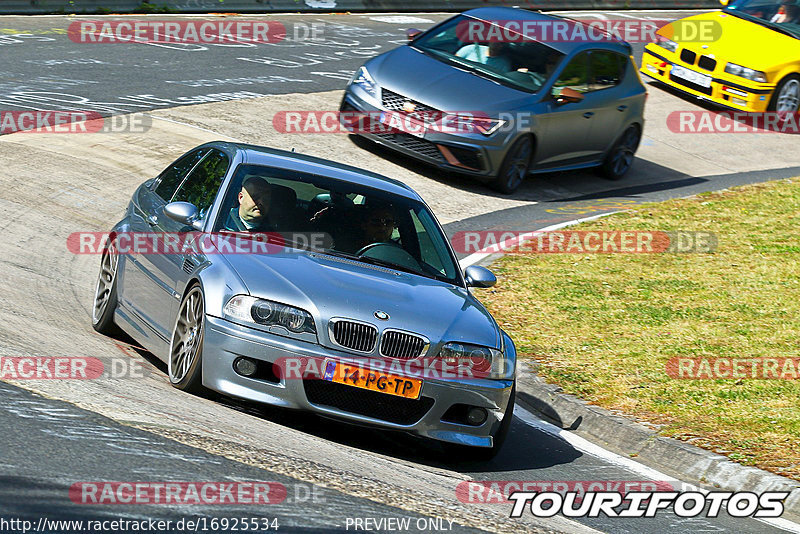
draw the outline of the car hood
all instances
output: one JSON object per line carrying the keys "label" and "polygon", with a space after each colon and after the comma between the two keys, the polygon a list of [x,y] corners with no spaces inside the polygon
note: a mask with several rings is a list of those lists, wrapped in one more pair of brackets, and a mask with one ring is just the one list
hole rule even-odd
{"label": "car hood", "polygon": [[433,58],[409,46],[402,46],[370,60],[365,66],[378,85],[442,111],[482,112],[492,116],[500,112],[515,109],[533,101],[532,94],[511,88],[481,77]]}
{"label": "car hood", "polygon": [[[327,324],[330,317],[343,317],[375,324],[379,329],[394,328],[418,333],[428,337],[434,349],[439,342],[458,341],[500,348],[501,334],[496,322],[480,303],[465,289],[443,282],[328,255],[303,253],[280,253],[264,255],[250,254],[226,255],[225,259],[243,280],[251,295],[299,307],[309,311],[314,318],[321,342],[327,345]],[[375,318],[375,311],[387,312],[389,319],[384,321]]]}
{"label": "car hood", "polygon": [[[769,71],[788,63],[797,62],[800,57],[800,39],[796,39],[756,23],[748,21],[722,11],[716,11],[680,19],[686,21],[714,21],[720,24],[720,28],[714,33],[719,35],[717,40],[708,43],[688,42],[680,45],[704,55],[714,54],[721,70],[726,62],[732,62],[754,70]],[[673,31],[669,24],[660,29],[658,33],[669,38]]]}

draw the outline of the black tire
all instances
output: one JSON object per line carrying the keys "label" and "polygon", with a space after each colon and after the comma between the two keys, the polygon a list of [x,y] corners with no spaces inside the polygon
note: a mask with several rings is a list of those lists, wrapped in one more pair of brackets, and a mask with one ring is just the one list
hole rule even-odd
{"label": "black tire", "polygon": [[501,424],[493,438],[493,446],[489,448],[479,447],[470,447],[458,445],[447,445],[445,448],[445,456],[448,460],[457,459],[458,461],[473,462],[487,462],[495,458],[501,449],[506,439],[510,429],[513,418],[516,394],[516,381],[514,381],[509,398],[509,402]]}
{"label": "black tire", "polygon": [[168,376],[172,385],[181,390],[194,393],[199,393],[203,391],[202,380],[202,355],[205,325],[204,295],[201,286],[196,283],[191,286],[182,299],[171,338],[168,359]]}
{"label": "black tire", "polygon": [[115,245],[112,241],[106,246],[101,258],[101,268],[97,280],[92,312],[92,325],[95,331],[110,336],[117,336],[121,332],[114,322],[114,316],[117,306],[117,273],[119,262],[119,255]]}
{"label": "black tire", "polygon": [[526,135],[517,140],[508,151],[505,157],[498,173],[494,179],[490,182],[490,186],[497,191],[506,194],[510,194],[517,190],[529,172],[533,154],[533,142],[530,136]]}
{"label": "black tire", "polygon": [[[796,114],[800,109],[800,76],[792,74],[785,77],[778,85],[768,106],[768,111],[792,114]],[[785,101],[780,103],[781,98],[793,100],[793,105]],[[782,94],[788,92],[793,93],[793,97],[788,94]]]}
{"label": "black tire", "polygon": [[607,155],[602,165],[598,168],[600,175],[610,180],[620,180],[629,170],[633,163],[635,153],[641,139],[641,131],[637,125],[630,125],[617,140]]}

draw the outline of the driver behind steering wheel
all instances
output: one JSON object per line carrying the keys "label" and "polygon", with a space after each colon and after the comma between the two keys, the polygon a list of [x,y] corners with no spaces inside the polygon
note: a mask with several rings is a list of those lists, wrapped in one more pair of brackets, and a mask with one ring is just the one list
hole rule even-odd
{"label": "driver behind steering wheel", "polygon": [[394,211],[390,205],[380,204],[367,207],[365,215],[360,224],[361,238],[357,248],[359,250],[368,245],[376,243],[397,244],[390,239],[396,226],[394,214]]}

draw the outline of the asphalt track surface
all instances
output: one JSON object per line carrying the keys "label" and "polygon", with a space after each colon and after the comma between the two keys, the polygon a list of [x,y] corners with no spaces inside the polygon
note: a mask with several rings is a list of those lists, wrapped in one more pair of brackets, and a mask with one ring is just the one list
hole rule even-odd
{"label": "asphalt track surface", "polygon": [[[724,516],[714,519],[683,519],[666,512],[653,519],[533,519],[510,520],[506,504],[463,504],[455,496],[456,485],[467,480],[588,481],[660,481],[660,473],[578,442],[519,408],[508,441],[498,458],[486,464],[455,464],[444,459],[436,447],[406,436],[345,425],[313,416],[254,406],[219,397],[197,398],[170,388],[163,365],[125,340],[110,340],[94,334],[89,325],[91,293],[98,258],[69,256],[63,249],[65,235],[78,229],[106,229],[116,220],[134,186],[194,144],[216,137],[287,142],[283,137],[265,133],[275,109],[314,109],[314,104],[335,105],[338,92],[363,59],[403,42],[403,28],[428,26],[445,15],[427,14],[388,20],[385,15],[293,16],[292,23],[323,22],[328,44],[299,42],[284,46],[179,48],[147,45],[93,45],[72,43],[60,31],[78,17],[0,17],[0,110],[76,108],[116,114],[150,110],[160,126],[145,134],[118,139],[68,139],[20,134],[0,137],[3,165],[0,258],[5,276],[0,283],[0,356],[92,356],[107,361],[138,361],[147,372],[143,375],[91,381],[43,381],[0,384],[0,451],[0,518],[86,518],[277,517],[283,530],[344,530],[347,518],[400,518],[445,520],[441,530],[466,531],[741,532],[781,532],[774,524]],[[654,124],[652,137],[646,137],[632,178],[611,184],[583,172],[533,178],[513,197],[500,197],[467,180],[459,180],[375,148],[347,140],[327,141],[319,150],[395,172],[422,193],[451,234],[462,229],[536,229],[549,224],[614,211],[634,204],[800,174],[800,163],[785,136],[735,139],[742,145],[726,149],[727,140],[714,138],[686,141],[664,137],[663,125]],[[67,489],[77,481],[275,481],[289,487],[290,499],[279,505],[260,508],[188,505],[183,507],[107,505],[95,508],[71,503]],[[650,109],[693,109],[697,104],[651,87]],[[759,152],[759,162],[734,163],[733,156],[763,146],[774,147],[771,154]],[[291,140],[313,153],[316,140]],[[678,12],[653,17],[679,18]]]}

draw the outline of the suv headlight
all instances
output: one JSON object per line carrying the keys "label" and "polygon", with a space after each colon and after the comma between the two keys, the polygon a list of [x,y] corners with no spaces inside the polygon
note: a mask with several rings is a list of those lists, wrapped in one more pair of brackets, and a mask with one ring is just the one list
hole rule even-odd
{"label": "suv headlight", "polygon": [[764,72],[751,69],[732,63],[727,63],[724,71],[729,74],[758,82],[766,82],[767,80]]}
{"label": "suv headlight", "polygon": [[479,117],[467,115],[462,115],[448,114],[443,119],[445,131],[449,131],[454,130],[460,133],[466,132],[471,133],[476,131],[486,136],[490,135],[506,124],[506,121],[499,119],[494,119],[483,117]]}
{"label": "suv headlight", "polygon": [[676,52],[678,48],[678,43],[667,38],[663,36],[656,34],[655,44],[672,52]]}
{"label": "suv headlight", "polygon": [[362,65],[356,73],[352,81],[352,83],[359,86],[372,96],[377,99],[378,97],[379,86],[371,76],[366,68]]}
{"label": "suv headlight", "polygon": [[476,378],[505,379],[509,371],[507,362],[503,352],[493,348],[455,342],[449,342],[442,346],[437,357],[446,363],[462,370],[459,374],[463,373]]}
{"label": "suv headlight", "polygon": [[316,333],[315,323],[311,315],[304,310],[279,303],[246,295],[238,295],[231,298],[223,309],[223,313],[231,318],[267,326],[281,326],[293,333]]}

